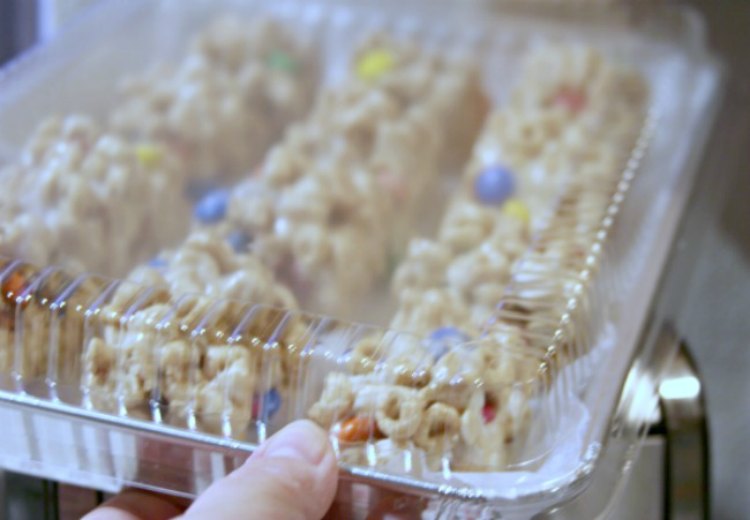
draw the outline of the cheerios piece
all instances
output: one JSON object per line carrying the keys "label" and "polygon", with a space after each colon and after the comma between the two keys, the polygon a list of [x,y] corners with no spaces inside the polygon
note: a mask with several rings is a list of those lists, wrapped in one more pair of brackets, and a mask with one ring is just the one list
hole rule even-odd
{"label": "cheerios piece", "polygon": [[378,427],[385,435],[394,440],[405,440],[413,436],[418,428],[423,414],[424,402],[415,390],[397,386],[392,386],[382,392],[375,415]]}
{"label": "cheerios piece", "polygon": [[309,412],[309,416],[324,427],[330,427],[336,419],[349,415],[351,412],[354,397],[350,380],[346,375],[339,373],[330,373],[326,379],[325,387],[321,396],[320,400],[313,405]]}
{"label": "cheerios piece", "polygon": [[377,362],[376,358],[380,347],[380,341],[376,338],[370,336],[359,341],[353,348],[348,361],[348,368],[355,374],[366,374],[372,372]]}
{"label": "cheerios piece", "polygon": [[461,427],[461,422],[459,414],[455,408],[442,403],[433,403],[426,411],[423,416],[419,427],[415,436],[415,441],[416,445],[422,448],[429,454],[433,455],[446,452],[457,441]]}

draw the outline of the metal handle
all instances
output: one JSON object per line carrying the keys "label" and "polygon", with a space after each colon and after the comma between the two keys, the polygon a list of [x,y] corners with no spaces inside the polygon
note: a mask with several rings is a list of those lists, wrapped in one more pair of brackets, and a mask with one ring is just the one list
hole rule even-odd
{"label": "metal handle", "polygon": [[665,465],[666,483],[665,518],[687,520],[708,518],[709,504],[708,470],[709,466],[707,426],[703,386],[694,362],[685,343],[681,342],[679,350],[666,376],[659,386],[660,401],[666,436],[666,458]]}

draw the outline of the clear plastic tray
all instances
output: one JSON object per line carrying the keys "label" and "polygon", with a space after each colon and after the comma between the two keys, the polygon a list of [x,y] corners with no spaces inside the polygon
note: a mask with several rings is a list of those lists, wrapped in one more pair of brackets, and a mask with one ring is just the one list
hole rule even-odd
{"label": "clear plastic tray", "polygon": [[[100,131],[120,140],[115,152],[103,146],[104,161],[125,161],[135,187],[127,216],[119,219],[99,205],[63,229],[53,217],[51,236],[28,234],[1,266],[3,324],[0,330],[0,412],[7,427],[0,462],[5,467],[112,491],[129,484],[191,496],[234,468],[265,437],[293,419],[311,415],[329,429],[351,487],[342,487],[342,503],[355,503],[363,485],[415,494],[428,515],[442,511],[530,516],[571,498],[585,487],[617,428],[636,432],[644,411],[656,405],[655,382],[668,354],[639,339],[709,124],[718,86],[719,69],[705,51],[700,22],[687,10],[659,7],[643,19],[624,9],[608,12],[571,11],[557,17],[511,9],[417,4],[349,5],[332,2],[195,2],[105,2],[49,45],[33,52],[0,75],[0,150],[7,165],[22,164],[34,150],[18,155],[34,128],[51,114],[84,114],[98,121],[51,127],[50,133],[101,147]],[[468,281],[471,294],[484,287],[501,286],[499,296],[468,321],[476,330],[441,329],[449,323],[401,319],[404,302],[391,294],[390,277],[408,284],[427,272],[411,239],[443,237],[445,208],[463,203],[476,187],[476,174],[497,163],[497,147],[515,137],[521,148],[546,145],[613,150],[611,168],[595,179],[561,173],[540,184],[523,161],[512,164],[517,184],[510,217],[523,221],[525,232],[507,231],[518,244],[500,278]],[[125,105],[116,84],[159,64],[176,85],[201,68],[185,58],[187,44],[219,10],[246,20],[271,17],[275,23],[269,49],[256,41],[244,47],[242,58],[282,76],[271,88],[256,77],[242,84],[254,126],[239,128],[196,98],[176,120],[217,123],[204,134],[144,129],[142,117],[112,116]],[[235,234],[268,206],[279,224],[268,237],[306,237],[307,212],[290,234],[281,209],[300,210],[284,198],[290,188],[283,177],[307,168],[283,161],[287,148],[319,160],[310,169],[379,176],[384,164],[397,175],[346,187],[345,195],[362,202],[346,205],[346,216],[328,206],[330,229],[363,231],[362,235],[317,235],[312,245],[362,242],[339,261],[312,262],[320,270],[299,273],[299,248]],[[532,76],[522,73],[529,56],[546,52],[577,65],[593,60],[623,82],[638,77],[632,113],[627,113],[630,91],[604,79],[599,87],[622,99],[596,105],[601,135],[584,130],[585,146],[533,134],[545,112],[534,105],[534,82],[565,74],[565,67],[538,67]],[[378,113],[350,114],[353,102],[376,88],[393,89],[396,115],[383,118],[385,153],[362,153],[358,147]],[[203,254],[228,263],[246,285],[196,282],[184,266],[193,262],[210,271]],[[387,75],[404,63],[430,70],[418,95]],[[199,83],[231,98],[235,55],[220,53],[206,39],[198,48],[228,69],[229,86]],[[549,125],[566,130],[586,101],[568,91]],[[26,205],[32,221],[45,221],[45,201],[65,199],[65,189]],[[488,436],[481,463],[465,450],[477,431]],[[469,366],[478,359],[505,368],[498,381]],[[211,201],[230,193],[228,218],[213,219]],[[473,417],[490,426],[505,417],[502,433],[470,422]],[[420,303],[429,291],[417,283],[410,297]],[[235,154],[237,135],[253,144]],[[164,169],[169,185],[149,184]],[[329,193],[311,191],[306,200],[318,202]],[[122,204],[123,192],[114,190],[111,205]],[[115,279],[146,263],[125,282]],[[489,105],[489,122],[481,130],[481,116]],[[381,220],[366,215],[371,201]],[[142,84],[126,96],[145,96]],[[411,406],[418,422],[406,425]],[[340,191],[332,176],[325,189]],[[81,239],[76,226],[94,231]],[[61,238],[61,229],[82,242]],[[498,446],[489,437],[506,434]]]}

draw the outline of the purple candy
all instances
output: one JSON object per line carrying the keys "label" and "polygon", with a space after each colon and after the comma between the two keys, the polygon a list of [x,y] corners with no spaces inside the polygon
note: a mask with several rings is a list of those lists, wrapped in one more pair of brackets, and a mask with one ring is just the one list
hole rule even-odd
{"label": "purple candy", "polygon": [[430,335],[428,339],[429,343],[429,348],[436,360],[444,355],[453,347],[468,342],[471,338],[466,334],[460,330],[454,327],[446,326],[434,330]]}
{"label": "purple candy", "polygon": [[[253,415],[264,421],[268,421],[277,413],[281,406],[281,396],[275,388],[272,388],[264,394],[262,398],[256,395],[253,401]],[[259,417],[261,410],[262,405],[262,416]]]}
{"label": "purple candy", "polygon": [[224,189],[218,189],[206,194],[196,205],[194,209],[194,215],[196,219],[203,223],[215,223],[221,220],[225,217],[229,201],[229,192]]}
{"label": "purple candy", "polygon": [[153,268],[158,269],[165,267],[166,267],[167,263],[165,259],[158,257],[154,257],[148,262],[148,266]]}
{"label": "purple candy", "polygon": [[474,188],[475,196],[482,204],[499,206],[512,196],[515,190],[515,180],[511,170],[497,164],[486,168],[477,175],[474,181]]}
{"label": "purple candy", "polygon": [[252,242],[252,237],[247,233],[241,230],[232,230],[227,237],[227,241],[232,247],[235,252],[239,253],[243,253],[248,251],[250,243]]}

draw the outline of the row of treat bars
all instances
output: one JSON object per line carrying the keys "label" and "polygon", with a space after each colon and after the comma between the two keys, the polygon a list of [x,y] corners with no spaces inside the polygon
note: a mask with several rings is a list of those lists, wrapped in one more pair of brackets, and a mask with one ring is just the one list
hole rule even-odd
{"label": "row of treat bars", "polygon": [[[389,256],[399,245],[392,229],[408,219],[443,164],[467,155],[487,108],[472,63],[434,55],[409,44],[374,36],[355,52],[352,75],[320,96],[310,116],[290,130],[253,174],[233,189],[208,192],[195,206],[196,224],[183,243],[130,273],[129,282],[102,287],[93,277],[70,280],[56,270],[28,276],[9,263],[1,274],[5,299],[0,368],[28,380],[45,374],[57,393],[66,381],[82,387],[84,405],[241,437],[252,419],[264,425],[299,390],[305,378],[300,353],[319,333],[310,320],[270,307],[256,307],[236,302],[251,301],[294,310],[296,297],[325,307],[348,295],[363,294],[383,273]],[[502,389],[526,377],[521,365],[503,359],[501,345],[523,345],[523,333],[499,319],[487,327],[521,257],[543,230],[559,240],[547,215],[565,206],[567,214],[600,220],[611,191],[590,189],[594,178],[615,178],[646,98],[641,82],[587,50],[547,51],[534,57],[507,109],[490,117],[436,241],[415,240],[393,280],[399,307],[393,326],[432,336],[433,353],[414,340],[373,349],[373,337],[363,338],[347,356],[353,377],[334,372],[310,415],[333,429],[355,460],[373,443],[378,454],[420,449],[432,467],[448,459],[454,468],[502,468],[513,439],[527,426],[526,396]],[[135,244],[165,244],[183,231],[159,223],[172,213],[181,224],[185,202],[174,185],[205,192],[206,172],[225,172],[231,181],[253,160],[246,143],[274,140],[288,120],[302,115],[315,68],[277,25],[261,24],[248,32],[225,20],[200,37],[177,72],[134,82],[112,121],[129,137],[101,136],[78,119],[44,126],[17,167],[44,188],[38,200],[19,200],[12,221],[23,230],[15,242],[2,238],[3,251],[44,263],[78,258],[86,268],[123,265]],[[546,240],[537,254],[563,262],[571,255],[571,242]],[[103,184],[84,197],[71,170]],[[471,349],[460,344],[481,334],[493,340]],[[273,87],[259,79],[258,64],[272,69]],[[271,105],[276,128],[257,117]],[[32,252],[24,247],[33,242],[46,244],[47,251]],[[574,178],[581,188],[561,198]],[[584,234],[575,246],[580,253],[587,244]],[[132,192],[130,207],[121,196]],[[48,234],[49,241],[27,239]]]}
{"label": "row of treat bars", "polygon": [[217,21],[190,42],[189,50],[178,66],[162,68],[123,80],[118,108],[111,115],[108,128],[103,129],[88,116],[72,115],[62,119],[55,116],[41,124],[24,149],[19,160],[2,170],[4,189],[0,195],[0,255],[23,258],[40,265],[55,263],[121,276],[166,244],[175,244],[185,236],[190,223],[190,201],[183,194],[201,197],[220,184],[237,180],[261,160],[268,148],[280,138],[287,124],[304,116],[314,96],[318,68],[312,55],[279,24],[262,20],[249,26],[231,17]]}
{"label": "row of treat bars", "polygon": [[[365,337],[345,359],[346,372],[334,371],[327,376],[322,396],[310,411],[311,416],[337,433],[341,455],[351,463],[389,465],[402,471],[407,467],[472,471],[499,469],[532,458],[524,441],[529,435],[533,392],[540,389],[533,383],[572,292],[559,281],[584,268],[584,264],[642,124],[647,96],[644,82],[636,75],[608,64],[594,51],[579,49],[541,52],[530,59],[507,107],[491,115],[463,176],[461,188],[449,207],[436,239],[414,239],[392,282],[399,306],[391,327],[428,336],[426,344],[399,339],[384,347]],[[502,305],[513,303],[512,313]]]}

